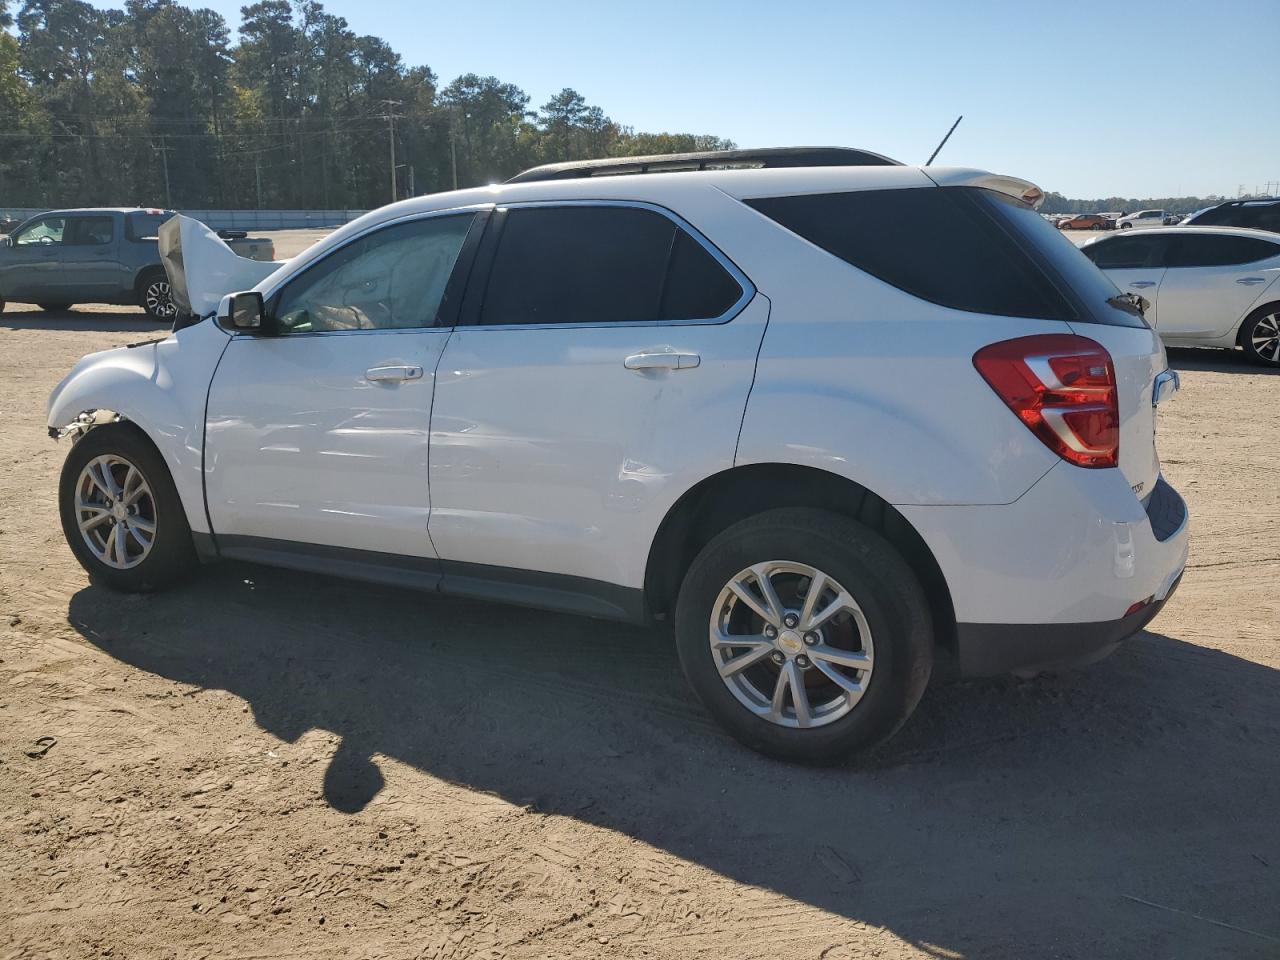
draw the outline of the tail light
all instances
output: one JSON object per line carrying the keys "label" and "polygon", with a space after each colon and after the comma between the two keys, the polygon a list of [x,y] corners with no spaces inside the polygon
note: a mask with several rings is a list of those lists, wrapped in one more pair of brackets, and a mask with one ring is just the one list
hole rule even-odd
{"label": "tail light", "polygon": [[996,343],[979,350],[972,359],[976,369],[1014,414],[1054,452],[1075,465],[1092,468],[1114,467],[1118,464],[1119,418],[1114,365],[1106,349],[1093,340],[1078,335],[1050,334],[1024,337]]}

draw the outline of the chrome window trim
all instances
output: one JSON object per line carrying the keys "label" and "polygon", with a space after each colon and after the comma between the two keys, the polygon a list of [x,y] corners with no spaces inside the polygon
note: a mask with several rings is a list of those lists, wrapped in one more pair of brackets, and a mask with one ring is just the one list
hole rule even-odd
{"label": "chrome window trim", "polygon": [[[474,331],[638,328],[719,325],[731,322],[754,298],[758,290],[742,270],[697,229],[675,211],[655,203],[643,201],[604,199],[557,199],[505,202],[496,204],[493,212],[541,207],[570,207],[595,206],[628,207],[650,211],[668,219],[699,243],[738,284],[742,292],[739,298],[718,317],[679,320],[601,321],[574,323],[501,324],[459,324],[457,329]],[[485,277],[486,289],[489,278]]]}
{"label": "chrome window trim", "polygon": [[[470,214],[474,215],[495,209],[495,204],[491,202],[408,214],[373,224],[348,238],[343,242],[303,265],[262,292],[264,302],[270,302],[289,284],[340,251],[377,231],[409,222],[446,216]],[[455,327],[433,326],[419,327],[293,332],[270,336],[244,331],[238,331],[232,334],[233,338],[281,340],[331,336],[362,335],[384,333],[411,334],[437,330],[450,331]]]}

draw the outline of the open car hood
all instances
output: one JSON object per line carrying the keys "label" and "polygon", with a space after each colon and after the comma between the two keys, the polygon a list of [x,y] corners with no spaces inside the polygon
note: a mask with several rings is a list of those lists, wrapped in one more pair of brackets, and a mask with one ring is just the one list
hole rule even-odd
{"label": "open car hood", "polygon": [[281,266],[284,261],[257,261],[238,256],[209,226],[183,215],[176,215],[159,227],[158,240],[161,260],[171,285],[172,296],[180,311],[202,318],[216,310],[222,297],[228,294],[251,289]]}

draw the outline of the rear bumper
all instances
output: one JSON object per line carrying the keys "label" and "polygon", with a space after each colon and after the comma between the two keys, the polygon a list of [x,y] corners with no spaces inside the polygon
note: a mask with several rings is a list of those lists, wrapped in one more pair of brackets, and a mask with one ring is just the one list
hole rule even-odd
{"label": "rear bumper", "polygon": [[1144,502],[1139,500],[1119,470],[1085,470],[1065,463],[1052,470],[1017,502],[1001,506],[900,507],[931,549],[950,589],[957,626],[957,656],[960,673],[971,676],[1060,665],[1100,656],[1153,619],[1178,583],[1186,564],[1189,538],[1186,503],[1162,477]]}
{"label": "rear bumper", "polygon": [[959,670],[964,677],[992,676],[1022,670],[1030,671],[1078,666],[1095,661],[1113,652],[1121,642],[1141,630],[1157,616],[1180,582],[1180,572],[1163,597],[1128,615],[1116,620],[1090,623],[1028,624],[990,624],[962,623],[957,625],[957,651]]}

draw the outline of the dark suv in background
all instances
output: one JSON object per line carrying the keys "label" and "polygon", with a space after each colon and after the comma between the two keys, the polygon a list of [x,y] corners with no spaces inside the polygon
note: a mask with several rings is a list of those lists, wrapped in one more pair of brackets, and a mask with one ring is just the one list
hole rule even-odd
{"label": "dark suv in background", "polygon": [[[44,310],[63,310],[77,303],[139,305],[155,320],[172,322],[177,312],[159,254],[157,236],[160,225],[175,215],[173,211],[135,208],[105,208],[52,211],[33,216],[16,227],[0,244],[0,310],[7,301],[36,303]],[[261,261],[275,258],[272,241],[228,234],[223,238],[237,254]]]}
{"label": "dark suv in background", "polygon": [[1256,199],[1230,201],[1199,211],[1183,221],[1181,225],[1239,227],[1259,229],[1280,233],[1280,198],[1260,198]]}

